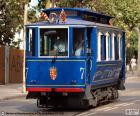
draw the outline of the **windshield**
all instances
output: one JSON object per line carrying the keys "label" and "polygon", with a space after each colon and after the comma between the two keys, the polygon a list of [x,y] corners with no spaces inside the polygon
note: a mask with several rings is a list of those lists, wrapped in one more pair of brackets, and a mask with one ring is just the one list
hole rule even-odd
{"label": "windshield", "polygon": [[40,56],[68,56],[68,29],[46,29],[42,28],[44,29],[40,29]]}

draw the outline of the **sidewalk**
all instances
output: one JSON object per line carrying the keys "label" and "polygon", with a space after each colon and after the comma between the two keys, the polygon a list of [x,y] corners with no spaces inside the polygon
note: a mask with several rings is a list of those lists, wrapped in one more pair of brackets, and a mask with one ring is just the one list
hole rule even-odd
{"label": "sidewalk", "polygon": [[23,93],[22,90],[22,84],[8,84],[4,85],[0,85],[0,102],[2,100],[6,100],[20,97],[25,97],[26,95],[26,93]]}
{"label": "sidewalk", "polygon": [[139,78],[140,80],[140,72],[136,71],[132,72],[133,71],[127,71],[126,74],[126,78],[132,79],[137,78]]}

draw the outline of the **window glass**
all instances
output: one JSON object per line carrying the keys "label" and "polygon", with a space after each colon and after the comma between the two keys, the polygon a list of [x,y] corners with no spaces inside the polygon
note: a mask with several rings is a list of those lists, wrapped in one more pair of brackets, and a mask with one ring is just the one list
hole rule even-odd
{"label": "window glass", "polygon": [[87,28],[87,37],[86,44],[87,42],[86,50],[87,48],[86,53],[88,53],[88,55],[91,55],[92,51],[91,48],[91,44],[92,32],[92,28]]}
{"label": "window glass", "polygon": [[74,29],[73,34],[73,55],[76,56],[81,56],[84,54],[82,53],[84,50],[84,30],[82,29]]}
{"label": "window glass", "polygon": [[118,41],[118,37],[116,35],[114,38],[114,48],[115,52],[114,50],[115,54],[115,60],[118,60],[119,58],[119,52]]}
{"label": "window glass", "polygon": [[101,56],[102,60],[106,60],[106,36],[105,35],[101,35]]}
{"label": "window glass", "polygon": [[68,30],[66,29],[46,29],[42,28],[44,29],[40,29],[40,56],[68,56]]}
{"label": "window glass", "polygon": [[28,49],[27,52],[28,50],[28,55],[31,56],[35,56],[35,29],[30,29],[26,30],[28,31],[28,41],[27,39],[28,43]]}

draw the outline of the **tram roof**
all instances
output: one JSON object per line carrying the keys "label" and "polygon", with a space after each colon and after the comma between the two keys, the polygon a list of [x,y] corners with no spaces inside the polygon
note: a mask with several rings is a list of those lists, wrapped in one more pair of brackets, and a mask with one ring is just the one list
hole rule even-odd
{"label": "tram roof", "polygon": [[[90,10],[92,9],[85,8],[50,8],[48,9],[44,9],[43,12],[44,12],[48,15],[51,13],[49,12],[54,12],[61,11],[63,9],[64,11],[73,11],[77,12],[78,16],[81,12],[81,14],[85,14],[99,17],[103,17],[109,19],[113,18],[113,17],[105,14],[94,11]],[[71,12],[71,13],[72,13],[73,12]]]}
{"label": "tram roof", "polygon": [[117,28],[117,27],[105,24],[103,24],[92,22],[79,19],[77,19],[67,18],[66,22],[64,23],[63,23],[59,21],[58,23],[52,24],[47,21],[38,22],[26,25],[28,27],[29,26],[33,27],[31,26],[35,27],[50,26],[69,26],[84,27],[91,27],[95,26],[99,27],[97,26],[102,27],[114,28],[119,30],[121,30]]}

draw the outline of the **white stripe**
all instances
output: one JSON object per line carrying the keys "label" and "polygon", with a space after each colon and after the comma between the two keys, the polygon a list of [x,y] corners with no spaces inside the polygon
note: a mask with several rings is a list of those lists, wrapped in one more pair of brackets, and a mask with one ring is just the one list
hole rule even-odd
{"label": "white stripe", "polygon": [[97,41],[97,45],[98,49],[96,50],[98,50],[97,59],[99,61],[101,61],[101,37],[102,33],[100,32],[99,31]]}
{"label": "white stripe", "polygon": [[80,116],[84,115],[85,116],[87,113],[88,115],[88,112],[84,112],[86,113],[82,113],[75,116]]}
{"label": "white stripe", "polygon": [[128,103],[124,103],[115,105],[113,106],[122,106]]}
{"label": "white stripe", "polygon": [[118,40],[119,43],[119,60],[121,60],[121,35],[119,33],[118,38],[119,42]]}
{"label": "white stripe", "polygon": [[89,114],[85,115],[87,116],[89,116],[97,113],[94,112]]}
{"label": "white stripe", "polygon": [[135,102],[140,102],[140,100],[135,100]]}
{"label": "white stripe", "polygon": [[[94,112],[90,112],[92,113],[88,112],[83,112],[85,113],[82,113],[75,116],[87,116],[92,115],[97,113]],[[92,109],[91,111],[93,111]],[[94,111],[95,111],[95,110],[94,109]]]}
{"label": "white stripe", "polygon": [[105,111],[109,111],[115,109],[119,108],[118,107],[114,107],[109,109],[103,110]]}
{"label": "white stripe", "polygon": [[107,31],[106,35],[106,39],[105,37],[106,41],[106,59],[108,62],[109,58],[109,42],[108,44],[109,37],[109,33]]}
{"label": "white stripe", "polygon": [[112,107],[105,107],[103,108],[95,110],[97,111],[101,111]]}
{"label": "white stripe", "polygon": [[127,103],[129,104],[125,104],[122,106],[126,106],[134,104],[135,103]]}
{"label": "white stripe", "polygon": [[115,35],[113,32],[112,37],[112,60],[115,60],[115,50],[114,41],[115,37],[114,39]]}

